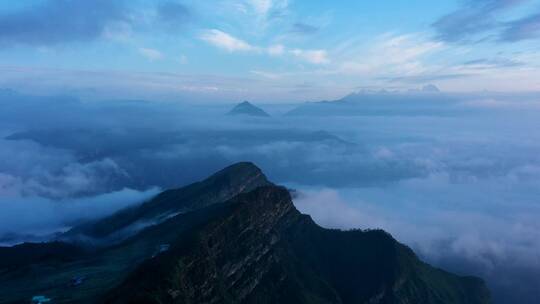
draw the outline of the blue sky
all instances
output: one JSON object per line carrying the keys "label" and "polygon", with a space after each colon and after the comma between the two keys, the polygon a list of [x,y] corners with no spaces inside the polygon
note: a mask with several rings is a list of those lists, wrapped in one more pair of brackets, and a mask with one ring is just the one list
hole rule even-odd
{"label": "blue sky", "polygon": [[279,102],[332,99],[363,88],[408,90],[432,83],[447,91],[540,91],[540,0],[460,0],[416,1],[228,0],[204,1],[172,0],[152,1],[148,0],[118,1],[96,0],[23,0],[0,2],[0,86],[38,93],[67,93],[92,98],[150,98],[168,100],[207,101],[230,101],[246,99],[268,102]]}

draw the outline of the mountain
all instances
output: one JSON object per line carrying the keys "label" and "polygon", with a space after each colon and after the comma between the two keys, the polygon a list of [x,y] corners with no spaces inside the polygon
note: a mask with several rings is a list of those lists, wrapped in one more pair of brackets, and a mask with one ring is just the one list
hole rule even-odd
{"label": "mountain", "polygon": [[232,110],[227,113],[227,115],[243,115],[259,117],[269,117],[270,115],[260,108],[254,105],[247,101],[245,101],[235,106]]}
{"label": "mountain", "polygon": [[325,101],[304,103],[293,109],[285,114],[287,116],[316,116],[320,117],[335,116],[442,116],[455,115],[466,112],[460,103],[463,98],[456,94],[452,94],[438,93],[436,87],[432,86],[425,86],[422,91],[400,92],[363,92],[353,93],[334,101]]}
{"label": "mountain", "polygon": [[105,303],[451,303],[488,303],[489,294],[481,280],[470,277],[460,277],[432,267],[420,261],[410,249],[394,240],[390,235],[380,230],[368,231],[341,231],[324,229],[315,224],[309,216],[300,214],[295,208],[286,189],[270,185],[238,196],[231,200],[221,214],[201,227],[184,233],[169,251],[153,259],[146,261],[118,287],[110,291],[105,298]]}
{"label": "mountain", "polygon": [[[0,248],[0,258],[8,262],[0,264],[0,303],[26,303],[35,295],[45,295],[56,303],[100,303],[99,299],[106,291],[118,285],[139,265],[156,254],[164,244],[173,244],[184,231],[193,229],[208,221],[221,211],[224,202],[244,191],[251,191],[260,186],[271,185],[259,168],[250,163],[242,162],[225,168],[206,179],[182,188],[164,191],[153,199],[136,207],[126,209],[106,218],[78,226],[51,243],[22,244],[17,246]],[[85,277],[84,284],[76,287],[70,287],[70,282],[77,277]]]}
{"label": "mountain", "polygon": [[43,295],[57,303],[357,303],[489,303],[489,293],[481,280],[473,277],[461,277],[432,267],[420,261],[412,251],[381,230],[363,231],[344,231],[324,229],[314,223],[309,216],[301,214],[294,206],[288,191],[269,182],[259,168],[250,163],[239,163],[224,169],[207,179],[180,189],[166,191],[144,204],[74,230],[97,239],[106,238],[118,231],[164,214],[172,214],[166,218],[143,227],[122,240],[94,248],[87,243],[60,243],[26,244],[9,248],[0,248],[0,258],[16,262],[0,264],[0,303],[24,303],[36,295]]}
{"label": "mountain", "polygon": [[441,92],[439,88],[436,86],[432,84],[429,84],[422,87],[422,92],[434,93],[438,93]]}
{"label": "mountain", "polygon": [[0,269],[20,267],[21,266],[37,262],[52,261],[74,261],[85,253],[83,250],[75,245],[58,242],[50,242],[48,243],[26,243],[9,247],[0,247]]}
{"label": "mountain", "polygon": [[151,200],[138,206],[122,210],[112,215],[102,219],[75,227],[61,237],[60,240],[68,240],[112,242],[124,239],[149,226],[158,224],[179,214],[202,208],[217,203],[225,201],[245,191],[250,191],[258,187],[271,184],[260,169],[250,163],[242,162],[228,167],[216,173],[203,181],[192,184],[182,188],[164,191]]}

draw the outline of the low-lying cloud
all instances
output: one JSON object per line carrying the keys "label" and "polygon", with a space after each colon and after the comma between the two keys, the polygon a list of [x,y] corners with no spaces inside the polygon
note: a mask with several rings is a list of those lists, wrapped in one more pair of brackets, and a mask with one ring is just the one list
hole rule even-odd
{"label": "low-lying cloud", "polygon": [[67,230],[75,224],[84,221],[100,218],[111,214],[118,210],[144,202],[159,193],[159,188],[153,188],[145,191],[139,191],[131,189],[124,189],[114,192],[87,197],[54,200],[36,196],[22,196],[0,195],[0,239],[0,244],[5,245],[16,243],[26,240],[46,240],[52,237],[56,233]]}

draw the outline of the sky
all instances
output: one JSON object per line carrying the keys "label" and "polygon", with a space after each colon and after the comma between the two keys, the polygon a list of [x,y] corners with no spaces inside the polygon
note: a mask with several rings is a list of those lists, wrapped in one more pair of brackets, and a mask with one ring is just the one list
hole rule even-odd
{"label": "sky", "polygon": [[461,0],[369,1],[227,0],[203,1],[177,0],[89,1],[73,0],[0,1],[0,87],[15,89],[27,93],[76,95],[85,98],[127,98],[198,102],[228,102],[245,99],[267,102],[293,102],[339,98],[351,92],[366,89],[408,90],[432,83],[447,92],[496,91],[516,92],[540,90],[540,0]]}

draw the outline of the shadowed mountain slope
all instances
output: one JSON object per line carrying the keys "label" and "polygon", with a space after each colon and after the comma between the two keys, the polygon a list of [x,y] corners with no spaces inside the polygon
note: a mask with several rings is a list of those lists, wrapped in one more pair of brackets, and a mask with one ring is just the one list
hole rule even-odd
{"label": "shadowed mountain slope", "polygon": [[[489,303],[489,293],[481,280],[473,277],[461,277],[432,267],[420,261],[409,248],[399,243],[384,231],[344,231],[324,229],[314,223],[309,216],[301,214],[293,205],[289,192],[284,188],[272,185],[255,165],[248,163],[239,163],[224,169],[205,180],[179,189],[166,191],[144,204],[121,212],[111,217],[73,229],[72,233],[84,234],[95,239],[105,239],[144,219],[155,219],[157,215],[161,221],[152,223],[113,243],[107,242],[96,247],[86,242],[83,249],[74,244],[56,242],[37,244],[26,244],[9,248],[0,248],[0,257],[9,263],[0,264],[0,303],[27,303],[33,295],[43,295],[58,303],[291,303],[461,303],[473,304]],[[73,286],[72,281],[80,278],[83,283]],[[172,215],[161,218],[164,213]]]}
{"label": "shadowed mountain slope", "polygon": [[78,239],[83,241],[87,240],[116,241],[129,237],[143,228],[160,223],[179,214],[202,208],[213,204],[225,201],[244,191],[250,191],[258,187],[270,184],[261,170],[252,163],[242,162],[228,167],[201,181],[182,188],[164,191],[151,200],[138,206],[123,210],[103,219],[76,227],[64,235],[61,239]]}
{"label": "shadowed mountain slope", "polygon": [[309,216],[303,215],[296,210],[286,189],[274,186],[258,188],[252,192],[240,195],[228,202],[226,210],[215,219],[194,230],[184,232],[169,251],[144,263],[124,281],[122,285],[111,291],[105,299],[105,303],[489,303],[489,293],[481,280],[470,277],[460,277],[432,267],[420,261],[410,249],[394,240],[390,235],[382,231],[343,231],[323,229],[314,223]]}

